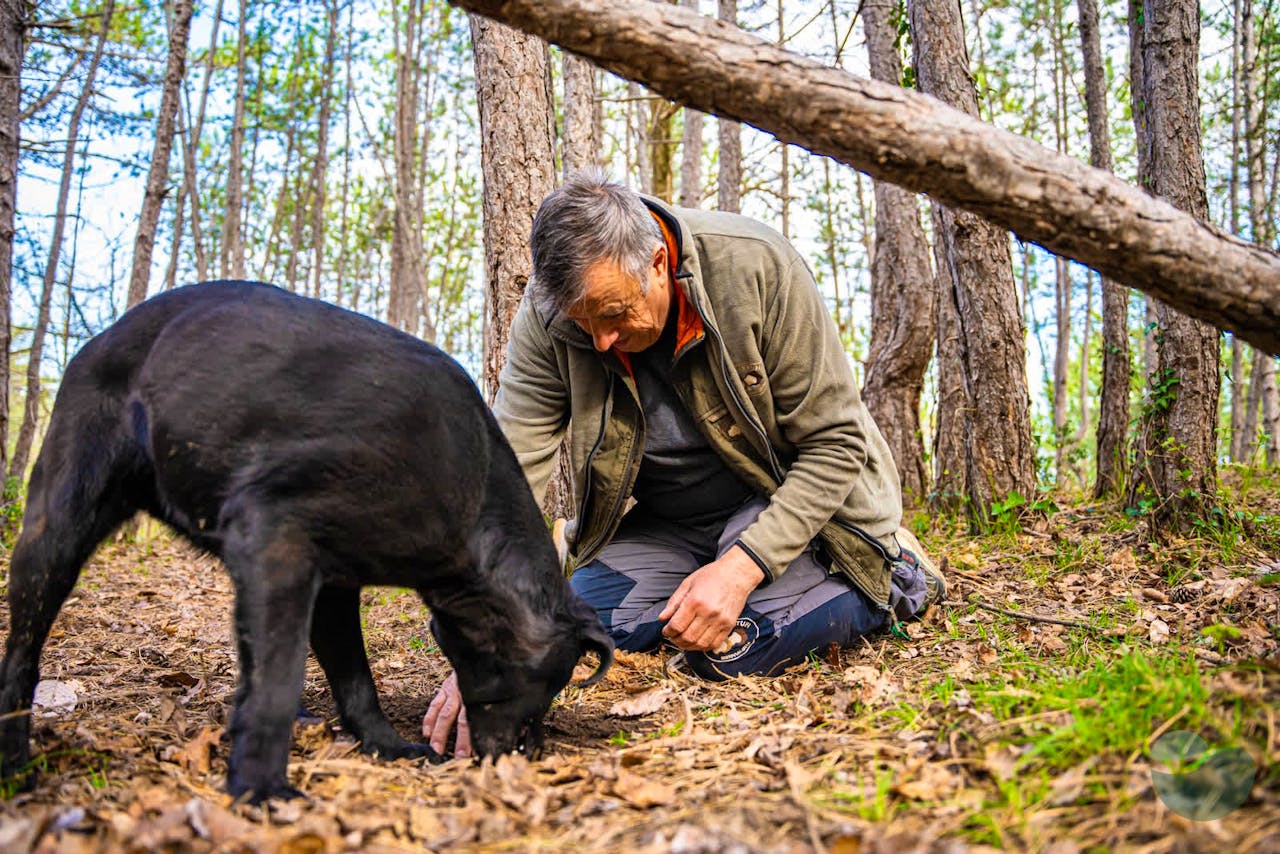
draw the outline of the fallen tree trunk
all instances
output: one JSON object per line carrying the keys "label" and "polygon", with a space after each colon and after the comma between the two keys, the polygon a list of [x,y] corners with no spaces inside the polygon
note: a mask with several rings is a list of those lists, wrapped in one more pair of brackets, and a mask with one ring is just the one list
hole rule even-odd
{"label": "fallen tree trunk", "polygon": [[991,126],[919,93],[859,77],[784,50],[736,28],[677,6],[646,0],[451,0],[454,4],[537,35],[689,107],[747,123],[818,154],[830,156],[880,180],[886,180],[979,215],[1059,255],[1075,259],[1116,280],[1150,294],[1185,313],[1231,331],[1270,353],[1280,353],[1280,257],[1186,214],[1111,175],[1024,138]]}

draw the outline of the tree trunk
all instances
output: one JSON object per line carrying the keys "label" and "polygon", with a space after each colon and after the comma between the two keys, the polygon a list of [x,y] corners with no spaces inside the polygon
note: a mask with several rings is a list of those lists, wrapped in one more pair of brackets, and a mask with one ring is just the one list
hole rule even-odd
{"label": "tree trunk", "polygon": [[201,281],[208,279],[208,265],[205,252],[197,177],[197,158],[206,112],[208,95],[218,46],[218,34],[222,20],[223,0],[216,0],[209,48],[207,53],[199,106],[193,122],[188,119],[182,150],[184,161],[184,194],[190,206],[191,227],[197,279]]}
{"label": "tree trunk", "polygon": [[[343,171],[340,206],[340,246],[336,271],[334,301],[342,306],[346,280],[346,274],[350,244],[349,225],[350,175],[352,159],[351,144],[351,104],[353,81],[354,4],[349,4],[344,57],[345,71],[345,85],[343,91]],[[353,291],[350,307],[356,309]]]}
{"label": "tree trunk", "polygon": [[539,34],[618,74],[644,80],[649,88],[682,104],[751,124],[819,154],[833,157],[871,175],[932,196],[941,203],[965,209],[1025,238],[1167,301],[1175,307],[1235,331],[1261,347],[1280,352],[1280,256],[1229,235],[1109,175],[1026,139],[997,129],[918,93],[863,79],[779,49],[754,36],[672,6],[640,0],[619,0],[606,4],[576,0],[450,0],[458,5]]}
{"label": "tree trunk", "polygon": [[1244,344],[1233,335],[1231,351],[1231,387],[1229,461],[1234,462],[1243,462],[1244,454],[1245,389]]}
{"label": "tree trunk", "polygon": [[[1271,216],[1271,206],[1266,192],[1265,135],[1266,94],[1259,84],[1259,61],[1253,0],[1243,0],[1240,10],[1241,48],[1241,84],[1244,108],[1244,133],[1251,233],[1256,244],[1268,247],[1272,245],[1275,231]],[[1253,363],[1260,387],[1264,436],[1266,465],[1275,465],[1280,441],[1276,396],[1275,361],[1265,353],[1255,351]]]}
{"label": "tree trunk", "polygon": [[[1026,382],[1025,334],[1012,269],[1008,233],[970,213],[935,205],[935,239],[939,245],[940,299],[952,301],[956,308],[959,360],[964,396],[961,412],[965,440],[965,487],[971,519],[977,524],[986,520],[993,504],[1014,494],[1030,499],[1035,489],[1035,467],[1029,417],[1030,404]],[[959,0],[921,2],[916,0],[908,3],[917,77],[922,90],[973,115],[977,114],[977,92],[969,73]]]}
{"label": "tree trunk", "polygon": [[436,333],[425,313],[427,308],[424,302],[425,282],[423,233],[424,201],[419,190],[419,170],[424,167],[418,158],[416,141],[420,134],[418,106],[421,68],[415,60],[419,41],[423,36],[421,0],[408,0],[404,9],[400,10],[400,0],[394,0],[393,7],[396,16],[403,15],[403,22],[396,21],[396,93],[394,147],[395,178],[394,189],[395,218],[393,224],[391,251],[391,274],[387,317],[390,324],[413,334],[419,334],[425,318],[427,330],[423,337],[433,341]]}
{"label": "tree trunk", "polygon": [[1265,377],[1265,369],[1262,362],[1267,357],[1254,350],[1243,417],[1241,448],[1241,462],[1254,463],[1254,455],[1258,445],[1259,429],[1258,415],[1263,396],[1263,385],[1262,381]]}
{"label": "tree trunk", "polygon": [[225,210],[222,230],[219,268],[220,278],[245,278],[244,246],[241,237],[243,150],[245,142],[245,132],[246,24],[247,4],[242,2],[239,9],[234,112],[229,144],[229,155]]}
{"label": "tree trunk", "polygon": [[[717,207],[720,211],[739,212],[741,203],[742,168],[741,127],[739,123],[721,115],[717,123],[718,144]],[[718,20],[735,28],[738,26],[737,16],[738,0],[718,0]]]}
{"label": "tree trunk", "polygon": [[536,209],[555,186],[553,128],[549,118],[552,97],[548,48],[541,40],[477,16],[470,17],[480,118],[482,169],[485,189],[483,199],[486,303],[484,389],[490,403],[494,399],[505,359],[510,326],[531,273],[529,238]]}
{"label": "tree trunk", "polygon": [[591,64],[565,51],[562,60],[562,72],[564,92],[564,124],[561,146],[563,170],[566,176],[572,172],[598,164],[599,142],[596,123],[596,70]]}
{"label": "tree trunk", "polygon": [[[1231,145],[1228,193],[1229,227],[1232,234],[1240,234],[1239,177],[1240,173],[1240,152],[1242,137],[1242,0],[1232,0],[1231,85]],[[1236,336],[1231,337],[1231,378],[1229,457],[1230,462],[1241,462],[1243,458],[1244,394],[1244,343]]]}
{"label": "tree trunk", "polygon": [[[649,183],[651,193],[669,204],[674,201],[674,160],[673,119],[679,107],[656,97],[650,97],[648,101],[647,120],[645,133],[649,149],[649,161],[652,171],[652,177]],[[641,116],[645,115],[645,111],[641,110]]]}
{"label": "tree trunk", "polygon": [[1067,386],[1069,366],[1070,327],[1072,286],[1067,260],[1059,257],[1054,259],[1055,280],[1056,326],[1053,371],[1053,430],[1055,485],[1060,489],[1066,484],[1066,460],[1068,440],[1067,419]]}
{"label": "tree trunk", "polygon": [[[1126,436],[1128,428],[1131,363],[1128,323],[1128,289],[1105,276],[1101,276],[1103,325],[1102,371],[1096,443],[1097,472],[1094,490],[1096,498],[1116,493],[1125,481],[1127,469]],[[1097,0],[1078,0],[1090,144],[1090,162],[1093,167],[1109,172],[1113,169],[1107,110],[1107,85],[1102,61]]]}
{"label": "tree trunk", "polygon": [[[684,112],[684,121],[681,144],[681,172],[679,205],[690,208],[700,207],[702,196],[702,172],[703,116],[701,112],[686,108]],[[683,0],[683,5],[698,13],[700,0]]]}
{"label": "tree trunk", "polygon": [[324,259],[325,229],[325,214],[328,162],[328,133],[330,120],[339,9],[336,0],[331,0],[326,6],[327,25],[324,66],[322,74],[321,93],[315,160],[311,184],[311,238],[313,245],[311,276],[312,280],[311,297],[320,298]]}
{"label": "tree trunk", "polygon": [[649,143],[648,120],[648,111],[645,105],[646,94],[640,84],[632,82],[627,85],[628,140],[635,152],[634,162],[639,182],[639,188],[642,193],[652,195],[654,191],[652,179],[653,175],[651,163],[652,150]]}
{"label": "tree trunk", "polygon": [[8,474],[9,478],[24,479],[38,421],[41,395],[41,367],[44,345],[50,320],[52,295],[55,286],[67,215],[67,209],[82,116],[94,89],[94,82],[109,32],[116,0],[107,0],[101,19],[101,28],[80,94],[70,116],[50,246],[44,274],[27,366],[24,410]]}
{"label": "tree trunk", "polygon": [[130,307],[144,300],[147,295],[156,230],[169,180],[169,159],[173,144],[175,121],[180,89],[185,72],[187,45],[193,8],[192,0],[175,0],[169,37],[169,55],[164,79],[161,105],[157,118],[154,147],[136,235],[127,302]]}
{"label": "tree trunk", "polygon": [[[1217,330],[1185,315],[1159,300],[1154,304],[1159,329],[1156,338],[1159,370],[1153,375],[1129,503],[1153,502],[1153,524],[1178,529],[1207,513],[1216,487],[1216,432],[1219,390]],[[1134,91],[1144,104],[1138,133],[1147,152],[1148,171],[1140,176],[1140,183],[1195,217],[1206,219],[1208,212],[1201,147],[1197,66],[1199,54],[1199,17],[1197,0],[1144,0],[1141,18],[1142,79]]]}
{"label": "tree trunk", "polygon": [[16,191],[19,156],[21,94],[21,72],[27,15],[31,7],[25,0],[0,0],[0,436],[6,440],[0,442],[0,472],[7,469],[7,448],[10,376],[11,310],[13,244],[16,226]]}
{"label": "tree trunk", "polygon": [[1275,468],[1280,458],[1280,390],[1277,386],[1277,375],[1275,359],[1267,354],[1257,353],[1254,371],[1258,373],[1262,400],[1263,425],[1266,436],[1265,461],[1267,466]]}
{"label": "tree trunk", "polygon": [[[900,475],[905,503],[921,503],[929,492],[920,420],[920,399],[935,337],[936,290],[916,197],[908,191],[882,181],[875,181],[875,241],[871,259],[871,322],[869,351],[863,396],[872,415],[889,444]],[[889,20],[895,0],[864,0],[863,15],[872,78],[895,84],[902,82],[902,64],[895,42],[898,33]]]}

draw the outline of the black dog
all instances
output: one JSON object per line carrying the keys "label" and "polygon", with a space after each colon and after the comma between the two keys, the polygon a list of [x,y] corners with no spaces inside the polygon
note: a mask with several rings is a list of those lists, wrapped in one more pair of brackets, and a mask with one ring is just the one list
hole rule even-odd
{"label": "black dog", "polygon": [[54,619],[96,544],[141,508],[223,560],[234,583],[240,675],[230,724],[229,793],[254,799],[298,794],[285,781],[291,730],[302,685],[308,640],[331,686],[341,719],[368,751],[388,758],[431,755],[430,747],[400,739],[380,708],[363,644],[358,607],[361,585],[398,585],[415,589],[431,609],[437,640],[458,674],[476,749],[482,755],[538,748],[543,717],[586,649],[600,654],[597,680],[611,663],[613,646],[593,611],[575,598],[559,570],[552,541],[516,459],[470,378],[440,350],[368,318],[260,283],[218,282],[180,288],[142,303],[85,346],[66,369],[45,441],[31,477],[24,525],[11,562],[9,588],[11,630],[0,675],[0,773],[8,777],[29,765],[29,717],[40,653]]}

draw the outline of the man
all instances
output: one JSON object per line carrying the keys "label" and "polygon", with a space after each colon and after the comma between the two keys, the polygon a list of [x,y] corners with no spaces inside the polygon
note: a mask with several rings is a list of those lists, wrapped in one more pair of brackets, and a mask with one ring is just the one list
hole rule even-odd
{"label": "man", "polygon": [[[570,585],[594,607],[620,650],[654,650],[665,641],[683,651],[688,668],[707,679],[778,672],[833,642],[844,644],[919,612],[943,595],[945,583],[910,533],[902,528],[899,480],[887,445],[861,400],[838,333],[806,264],[782,235],[741,215],[669,208],[589,171],[573,175],[541,204],[532,229],[533,280],[514,320],[495,411],[537,498],[543,498],[563,433],[568,429],[578,513],[568,532],[577,566]],[[456,755],[470,755],[465,715],[452,675],[430,705],[422,729],[439,752],[457,721]]]}

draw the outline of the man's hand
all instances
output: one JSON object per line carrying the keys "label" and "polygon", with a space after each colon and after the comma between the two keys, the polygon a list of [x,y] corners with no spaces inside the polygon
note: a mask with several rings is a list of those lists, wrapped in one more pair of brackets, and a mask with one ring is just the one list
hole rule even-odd
{"label": "man's hand", "polygon": [[456,672],[452,672],[444,682],[431,702],[423,720],[422,732],[438,755],[444,755],[449,735],[456,722],[457,730],[454,753],[455,758],[471,757],[472,753],[469,724],[458,686]]}
{"label": "man's hand", "polygon": [[700,568],[686,577],[674,593],[658,618],[667,622],[662,633],[680,649],[695,651],[713,651],[721,647],[733,628],[750,594],[764,578],[764,573],[744,550],[735,545],[717,560]]}

